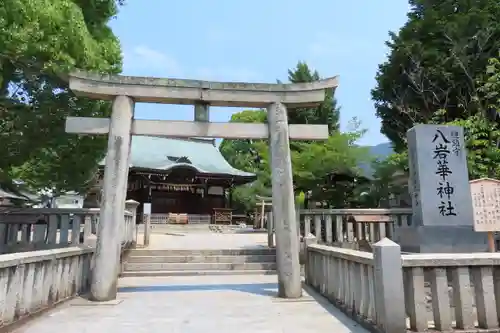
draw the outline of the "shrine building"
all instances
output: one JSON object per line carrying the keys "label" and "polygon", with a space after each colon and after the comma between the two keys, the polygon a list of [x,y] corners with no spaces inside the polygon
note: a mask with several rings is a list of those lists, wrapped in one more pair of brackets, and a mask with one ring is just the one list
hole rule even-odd
{"label": "shrine building", "polygon": [[[138,217],[142,217],[143,203],[151,203],[151,223],[231,223],[231,190],[236,186],[252,182],[256,179],[256,175],[233,168],[225,159],[216,146],[214,139],[178,139],[143,136],[132,136],[127,194],[127,200],[132,199],[139,202]],[[88,198],[94,198],[87,201],[100,202],[102,191],[102,182],[104,170],[104,160],[100,163],[98,184],[89,194]]]}

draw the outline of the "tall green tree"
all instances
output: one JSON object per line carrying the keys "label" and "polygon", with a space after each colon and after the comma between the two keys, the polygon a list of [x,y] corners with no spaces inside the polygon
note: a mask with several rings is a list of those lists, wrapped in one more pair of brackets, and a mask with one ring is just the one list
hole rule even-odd
{"label": "tall green tree", "polygon": [[[344,193],[346,189],[338,187],[334,190],[330,181],[331,175],[337,172],[358,173],[357,167],[362,161],[367,159],[368,151],[355,145],[355,141],[363,135],[364,131],[359,130],[358,126],[351,132],[342,134],[339,130],[339,114],[340,110],[334,97],[334,91],[328,91],[324,101],[318,107],[308,108],[297,108],[288,110],[288,119],[290,124],[328,124],[330,136],[325,142],[295,142],[291,143],[294,184],[297,196],[306,192],[311,192],[311,199],[325,202],[342,206],[348,196]],[[270,196],[271,181],[270,177],[269,150],[267,140],[224,140],[220,147],[221,152],[228,162],[237,168],[257,174],[257,181],[251,184],[237,188],[233,197],[236,204],[247,209],[251,209],[255,203],[255,195]],[[306,63],[300,61],[296,67],[288,71],[289,82],[296,83],[312,82],[322,79],[317,71],[312,71]],[[267,114],[265,110],[247,110],[232,115],[231,122],[243,122],[262,123],[267,122]]]}
{"label": "tall green tree", "polygon": [[[444,0],[440,1],[410,0],[411,9],[408,15],[408,20],[398,33],[390,33],[390,40],[386,43],[390,51],[387,61],[380,65],[376,78],[377,84],[372,93],[376,108],[377,115],[382,121],[382,132],[395,144],[395,148],[400,151],[406,147],[406,131],[416,123],[428,123],[439,109],[447,110],[445,122],[467,118],[480,112],[485,112],[488,101],[475,98],[478,87],[477,80],[482,76],[490,58],[497,56],[500,45],[500,25],[497,20],[500,15],[500,2],[496,0]],[[494,120],[496,115],[490,113],[484,115]]]}
{"label": "tall green tree", "polygon": [[374,208],[376,207],[385,208],[389,207],[390,200],[408,192],[407,180],[408,174],[408,156],[406,152],[404,153],[394,153],[390,155],[385,159],[372,161],[372,167],[373,173],[371,181],[364,184],[356,188],[357,195],[361,200],[362,205],[367,208]]}
{"label": "tall green tree", "polygon": [[[359,146],[355,143],[361,138],[365,131],[355,128],[353,131],[344,133],[337,131],[331,134],[326,142],[296,142],[296,149],[292,153],[292,163],[295,189],[298,193],[302,192],[310,194],[308,200],[320,202],[330,207],[335,207],[340,208],[349,207],[354,195],[355,183],[362,174],[361,170],[359,166],[370,159],[368,148]],[[348,180],[338,181],[334,181],[334,176],[343,175]]]}
{"label": "tall green tree", "polygon": [[500,127],[497,116],[500,111],[500,56],[490,59],[483,76],[477,82],[477,93],[472,97],[475,100],[484,102],[478,103],[480,107],[477,112],[463,119],[457,119],[447,122],[448,114],[448,110],[440,110],[433,115],[432,122],[435,123],[463,126],[465,135],[465,142],[468,154],[467,155],[469,175],[470,179],[476,179],[486,177],[500,179],[500,170],[498,166],[500,163]]}
{"label": "tall green tree", "polygon": [[[344,207],[350,196],[350,186],[333,186],[330,180],[333,174],[338,173],[356,174],[361,171],[357,167],[368,160],[368,149],[357,146],[356,142],[365,132],[355,127],[352,132],[344,133],[337,131],[331,134],[328,140],[319,142],[295,142],[292,152],[292,165],[295,191],[297,196],[305,192],[311,192],[310,199],[323,202],[336,207]],[[236,208],[248,211],[252,210],[256,202],[256,195],[265,196],[271,196],[271,173],[268,140],[224,140],[219,147],[222,154],[230,164],[239,169],[257,174],[257,180],[251,184],[238,187],[234,190],[233,201]],[[231,122],[249,122],[260,123],[265,121],[266,112],[262,110],[247,110],[232,115]]]}
{"label": "tall green tree", "polygon": [[[249,212],[255,208],[256,199],[256,195],[265,196],[271,196],[270,190],[271,186],[270,171],[268,160],[268,143],[264,140],[230,140],[224,139],[219,147],[220,152],[230,164],[235,168],[256,174],[257,180],[250,184],[236,187],[233,191],[233,208],[235,209]],[[265,110],[244,110],[244,111],[233,114],[229,122],[252,123],[263,123],[267,122],[267,114]]]}
{"label": "tall green tree", "polygon": [[[472,100],[482,100],[476,113],[466,117],[447,121],[449,118],[447,110],[442,109],[435,112],[429,122],[435,124],[456,125],[464,128],[465,144],[467,151],[467,156],[469,179],[488,178],[500,179],[500,170],[498,166],[500,162],[500,129],[497,119],[491,115],[497,115],[500,111],[500,55],[490,59],[483,75],[476,82],[477,90],[473,95]],[[360,190],[366,191],[368,200],[375,202],[387,201],[391,194],[401,194],[406,191],[405,186],[400,186],[401,182],[395,181],[396,175],[405,173],[408,178],[408,155],[406,151],[399,153],[394,153],[385,160],[374,164],[374,178],[372,183]]]}
{"label": "tall green tree", "polygon": [[[294,124],[328,124],[330,134],[339,129],[340,113],[340,107],[337,106],[337,102],[334,96],[334,90],[328,90],[325,99],[318,107],[308,108],[298,108],[289,110],[289,123]],[[288,70],[288,80],[292,83],[300,83],[313,82],[322,79],[317,71],[312,71],[305,62],[298,62],[295,68]]]}
{"label": "tall green tree", "polygon": [[76,68],[84,70],[113,74],[120,73],[122,61],[119,41],[108,26],[109,21],[117,14],[119,3],[114,0],[93,1],[71,0],[5,0],[0,3],[0,152],[0,179],[6,181],[13,177],[20,177],[34,188],[50,187],[59,190],[80,190],[91,180],[98,162],[104,155],[106,138],[100,137],[66,135],[64,128],[65,116],[108,116],[110,112],[109,103],[77,97],[69,91],[67,83],[63,79],[65,74]]}

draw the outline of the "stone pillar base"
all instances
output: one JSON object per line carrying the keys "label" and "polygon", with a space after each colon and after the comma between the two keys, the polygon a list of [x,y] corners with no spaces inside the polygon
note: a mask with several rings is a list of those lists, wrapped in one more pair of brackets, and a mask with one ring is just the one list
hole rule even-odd
{"label": "stone pillar base", "polygon": [[483,252],[488,252],[488,247],[487,234],[474,231],[472,226],[422,226],[418,227],[400,227],[396,228],[395,239],[400,245],[403,252],[426,253],[460,253]]}

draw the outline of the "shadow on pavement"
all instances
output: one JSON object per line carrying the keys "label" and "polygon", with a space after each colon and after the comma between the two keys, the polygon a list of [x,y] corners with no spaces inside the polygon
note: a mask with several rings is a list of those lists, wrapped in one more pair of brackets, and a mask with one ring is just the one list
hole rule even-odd
{"label": "shadow on pavement", "polygon": [[216,291],[229,290],[249,293],[264,296],[276,296],[278,287],[276,283],[253,283],[251,284],[216,284],[194,285],[166,285],[142,286],[122,287],[118,289],[118,293],[129,293],[152,292],[179,292],[202,291]]}

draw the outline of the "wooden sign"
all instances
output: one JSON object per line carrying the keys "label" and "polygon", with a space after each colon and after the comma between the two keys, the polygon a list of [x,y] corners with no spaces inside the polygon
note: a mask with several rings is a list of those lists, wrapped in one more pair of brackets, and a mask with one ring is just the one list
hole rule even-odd
{"label": "wooden sign", "polygon": [[187,184],[152,184],[151,187],[154,190],[162,191],[177,192],[190,192],[194,193],[196,188],[196,186],[195,185]]}
{"label": "wooden sign", "polygon": [[474,220],[474,230],[478,232],[489,232],[500,231],[500,180],[485,178],[470,181],[470,186],[473,204]]}

